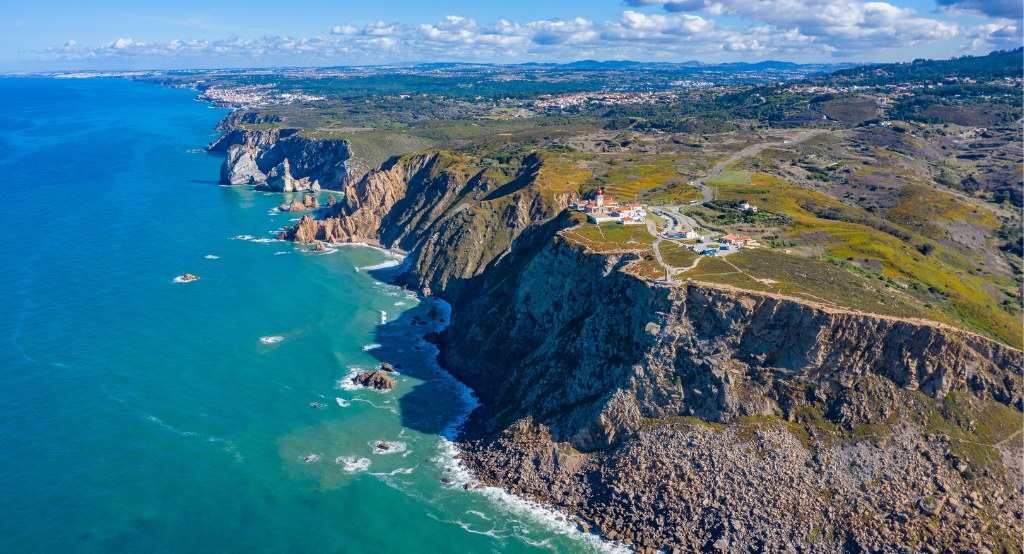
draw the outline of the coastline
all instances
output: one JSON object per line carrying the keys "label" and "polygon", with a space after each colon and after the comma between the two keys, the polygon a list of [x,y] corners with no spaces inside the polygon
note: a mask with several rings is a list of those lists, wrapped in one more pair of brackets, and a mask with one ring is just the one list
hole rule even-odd
{"label": "coastline", "polygon": [[[479,494],[493,504],[514,514],[524,516],[540,524],[552,532],[583,543],[597,551],[617,554],[635,551],[620,541],[611,540],[596,532],[586,530],[579,515],[573,515],[552,503],[515,494],[506,489],[489,483],[474,474],[461,459],[467,445],[459,440],[470,415],[481,405],[473,389],[453,375],[440,361],[440,347],[426,339],[423,333],[417,336],[421,344],[428,345],[423,361],[437,370],[436,374],[458,391],[458,395],[465,408],[440,434],[438,446],[439,452],[432,460],[444,474],[443,487],[462,489],[465,494]],[[330,248],[324,254],[334,253],[340,247],[362,247],[378,251],[397,261],[403,272],[408,265],[409,253],[397,248],[388,248],[363,241],[319,241]],[[414,294],[419,302],[431,304],[443,313],[444,323],[431,331],[441,332],[450,324],[452,306],[440,297],[424,295],[419,289],[406,289]],[[392,270],[396,266],[377,264],[383,267],[355,267],[355,271]],[[264,242],[295,242],[278,239],[256,239],[249,239]],[[253,188],[253,185],[236,185],[218,184],[231,189],[240,186]],[[287,194],[268,191],[260,191],[264,195]],[[197,96],[194,101],[209,103],[207,99]],[[387,319],[382,319],[377,328],[387,325]],[[325,189],[321,192],[341,193],[342,191]],[[234,107],[231,113],[244,108]],[[392,284],[378,278],[381,283]]]}

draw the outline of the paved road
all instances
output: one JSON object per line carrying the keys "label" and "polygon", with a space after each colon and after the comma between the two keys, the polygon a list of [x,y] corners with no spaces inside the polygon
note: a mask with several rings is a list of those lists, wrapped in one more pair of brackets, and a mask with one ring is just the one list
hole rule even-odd
{"label": "paved road", "polygon": [[[725,168],[742,159],[756,154],[769,147],[799,144],[813,137],[830,132],[829,130],[818,129],[802,132],[792,139],[778,142],[756,144],[745,148],[726,160],[713,167],[709,175],[692,182],[702,193],[702,198],[696,205],[707,203],[714,198],[713,190],[704,183],[708,180],[717,177]],[[669,223],[665,230],[680,230],[680,226],[695,229],[699,227],[696,220],[679,212],[680,206],[651,206],[651,211],[667,217]],[[653,221],[647,221],[647,231],[656,238],[652,245],[656,260],[666,270],[665,282],[674,283],[673,275],[695,268],[700,260],[700,256],[689,268],[675,268],[667,264],[662,257],[659,246],[664,239],[664,235],[659,235]]]}
{"label": "paved road", "polygon": [[786,140],[781,142],[763,143],[752,145],[742,150],[726,160],[713,167],[709,175],[697,180],[693,184],[701,189],[703,196],[702,200],[697,203],[701,204],[708,202],[713,199],[713,191],[705,185],[705,181],[717,177],[725,168],[742,159],[756,154],[767,148],[778,146],[799,144],[809,139],[822,134],[830,133],[831,131],[823,129],[804,131],[791,140]]}

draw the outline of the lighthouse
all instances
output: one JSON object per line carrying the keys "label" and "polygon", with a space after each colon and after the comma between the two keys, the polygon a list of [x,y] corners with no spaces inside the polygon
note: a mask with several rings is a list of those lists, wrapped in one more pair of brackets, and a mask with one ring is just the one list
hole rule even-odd
{"label": "lighthouse", "polygon": [[596,200],[596,208],[603,208],[604,204],[604,196],[603,187],[599,187],[597,191]]}

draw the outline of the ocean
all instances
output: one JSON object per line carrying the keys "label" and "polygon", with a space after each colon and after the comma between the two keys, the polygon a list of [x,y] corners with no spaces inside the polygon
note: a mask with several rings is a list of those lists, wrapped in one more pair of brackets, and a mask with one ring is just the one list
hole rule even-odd
{"label": "ocean", "polygon": [[[490,488],[467,491],[462,485],[471,479],[453,462],[453,448],[447,439],[473,402],[469,392],[434,364],[435,349],[420,337],[440,325],[446,308],[389,284],[402,262],[389,253],[363,246],[337,246],[324,253],[269,239],[298,215],[272,211],[289,197],[216,184],[221,159],[202,150],[215,137],[213,125],[228,112],[194,101],[195,92],[117,79],[0,78],[0,192],[6,220],[0,277],[0,552],[588,552],[608,549],[594,537],[577,532],[563,517]],[[349,386],[346,380],[359,369],[372,369],[383,360],[400,366],[397,389],[386,393]],[[186,272],[201,277],[195,282],[174,282]],[[414,315],[431,323],[416,326]]]}

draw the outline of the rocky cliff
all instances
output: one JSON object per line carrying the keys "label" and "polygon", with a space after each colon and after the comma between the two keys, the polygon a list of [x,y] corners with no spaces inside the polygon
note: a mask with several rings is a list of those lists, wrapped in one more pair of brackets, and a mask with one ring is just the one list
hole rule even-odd
{"label": "rocky cliff", "polygon": [[366,242],[410,253],[411,270],[406,277],[407,283],[428,294],[439,290],[452,295],[469,279],[479,274],[494,260],[505,252],[513,242],[529,225],[552,218],[567,206],[569,194],[552,191],[545,185],[543,157],[529,156],[509,166],[495,167],[468,156],[444,152],[430,152],[393,158],[344,188],[344,199],[318,220],[308,215],[278,238],[303,242]]}
{"label": "rocky cliff", "polygon": [[345,188],[345,199],[317,217],[307,216],[280,237],[298,241],[363,241],[408,251],[411,261],[405,282],[452,302],[451,326],[438,338],[445,367],[475,390],[482,402],[465,429],[463,461],[483,480],[578,513],[580,524],[643,550],[880,552],[1020,549],[1022,458],[1022,352],[971,333],[937,323],[858,313],[785,297],[698,283],[667,287],[634,276],[635,254],[595,254],[567,239],[564,230],[578,223],[563,211],[570,193],[550,178],[544,156],[533,155],[500,167],[464,155],[434,152],[394,158]]}
{"label": "rocky cliff", "polygon": [[208,147],[209,151],[223,152],[226,156],[221,168],[221,184],[238,185],[256,185],[261,189],[282,192],[316,192],[322,188],[340,189],[349,177],[348,161],[351,157],[348,141],[307,138],[298,134],[298,130],[276,127],[250,127],[240,123],[228,123],[229,127],[222,136]]}
{"label": "rocky cliff", "polygon": [[562,217],[522,235],[507,255],[453,297],[452,324],[440,339],[443,364],[477,391],[483,406],[475,412],[466,431],[464,462],[486,481],[578,513],[582,523],[643,550],[729,551],[899,552],[910,546],[927,551],[1020,549],[1022,352],[968,332],[932,323],[849,312],[782,297],[696,284],[668,287],[638,279],[627,271],[631,258],[593,254],[563,239],[558,230],[572,222]]}

